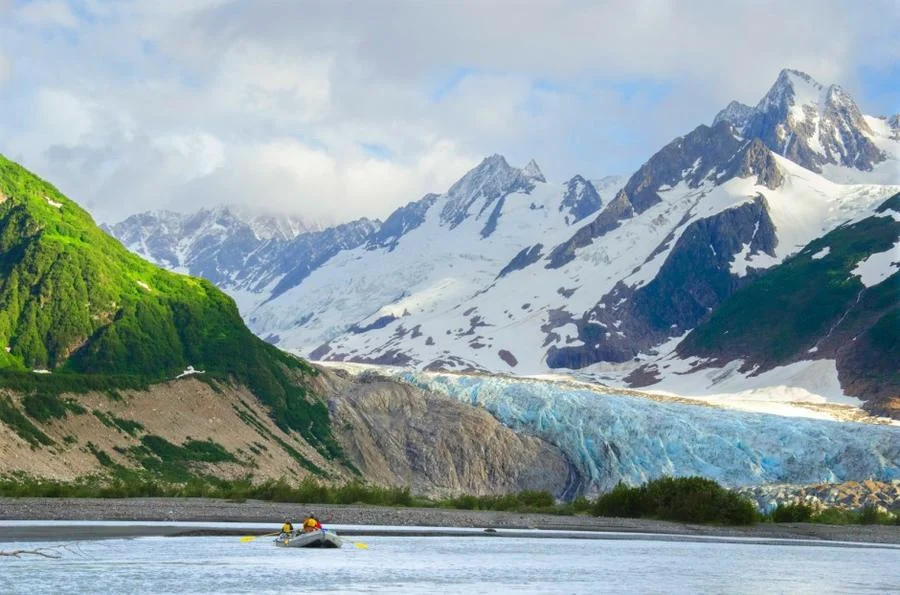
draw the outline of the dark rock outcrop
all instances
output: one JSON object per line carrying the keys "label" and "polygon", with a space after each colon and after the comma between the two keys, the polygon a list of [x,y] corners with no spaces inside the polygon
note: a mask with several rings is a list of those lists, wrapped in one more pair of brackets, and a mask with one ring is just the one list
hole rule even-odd
{"label": "dark rock outcrop", "polygon": [[532,246],[522,249],[500,272],[497,276],[498,279],[503,277],[517,270],[523,269],[538,261],[542,255],[543,244],[538,243]]}
{"label": "dark rock outcrop", "polygon": [[777,240],[764,198],[759,195],[751,201],[690,224],[681,235],[654,279],[642,287],[632,287],[620,282],[592,309],[575,322],[584,345],[576,347],[551,347],[546,354],[550,367],[580,368],[598,361],[622,362],[631,359],[638,353],[692,328],[705,316],[736,290],[754,278],[753,273],[745,277],[737,277],[729,270],[736,256],[748,244],[750,254],[763,253],[773,255]]}
{"label": "dark rock outcrop", "polygon": [[573,260],[578,249],[588,245],[595,239],[620,226],[622,220],[630,218],[634,215],[634,209],[624,191],[620,191],[616,196],[591,223],[579,229],[570,239],[554,248],[548,257],[547,269],[559,268]]}
{"label": "dark rock outcrop", "polygon": [[724,171],[724,177],[728,179],[735,177],[745,178],[756,175],[756,183],[773,190],[781,186],[784,180],[784,176],[777,164],[776,159],[768,148],[758,139],[754,139],[733,158]]}
{"label": "dark rock outcrop", "polygon": [[559,211],[567,213],[566,222],[570,224],[575,223],[594,213],[602,207],[602,200],[593,184],[578,174],[567,182],[564,196],[559,207]]}
{"label": "dark rock outcrop", "polygon": [[366,248],[372,250],[379,248],[387,248],[391,251],[395,249],[401,237],[420,226],[424,221],[429,210],[440,196],[436,194],[428,194],[421,199],[410,203],[394,211],[381,225],[368,241]]}

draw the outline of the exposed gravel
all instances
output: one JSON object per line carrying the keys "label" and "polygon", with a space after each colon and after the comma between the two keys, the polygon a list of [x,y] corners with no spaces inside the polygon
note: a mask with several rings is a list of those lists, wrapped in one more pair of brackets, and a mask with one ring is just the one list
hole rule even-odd
{"label": "exposed gravel", "polygon": [[[543,529],[661,534],[665,535],[803,539],[894,544],[900,544],[900,526],[834,526],[815,524],[764,524],[751,527],[723,527],[701,526],[641,519],[624,519],[482,511],[449,510],[445,509],[296,504],[250,501],[240,503],[207,499],[146,498],[108,500],[91,499],[0,498],[0,520],[110,520],[155,521],[250,522],[271,523],[274,531],[286,517],[296,521],[312,511],[325,523],[349,525],[404,526],[515,529]],[[0,526],[0,538],[6,529]]]}

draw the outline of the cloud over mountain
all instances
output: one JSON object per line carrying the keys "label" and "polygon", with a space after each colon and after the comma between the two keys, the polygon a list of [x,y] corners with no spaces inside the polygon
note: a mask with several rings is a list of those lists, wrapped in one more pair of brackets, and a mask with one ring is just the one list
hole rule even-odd
{"label": "cloud over mountain", "polygon": [[0,97],[7,109],[0,119],[0,149],[55,180],[103,220],[151,208],[194,208],[220,203],[256,204],[342,222],[358,216],[384,216],[412,196],[443,188],[477,163],[480,156],[500,151],[519,163],[536,156],[549,178],[561,181],[573,170],[595,175],[633,170],[655,148],[732,98],[755,99],[785,63],[823,79],[846,81],[850,91],[864,99],[867,90],[888,109],[894,95],[868,80],[897,61],[889,23],[890,3],[869,3],[861,10],[848,2],[734,3],[724,8],[704,1],[685,5],[656,1],[628,3],[567,1],[529,4],[466,2],[392,5],[391,11],[376,3],[195,0],[162,4],[148,0],[110,3],[48,1],[0,5]]}

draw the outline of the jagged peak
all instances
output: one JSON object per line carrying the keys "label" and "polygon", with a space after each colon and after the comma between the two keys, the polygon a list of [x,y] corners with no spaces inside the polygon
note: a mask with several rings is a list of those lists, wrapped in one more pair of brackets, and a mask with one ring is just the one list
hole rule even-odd
{"label": "jagged peak", "polygon": [[825,92],[825,105],[829,107],[840,108],[848,108],[858,112],[859,110],[851,95],[839,85],[830,85]]}
{"label": "jagged peak", "polygon": [[805,84],[812,85],[821,89],[822,85],[815,80],[812,76],[802,71],[796,69],[784,68],[780,72],[776,82],[785,82],[793,84],[797,81],[801,81]]}
{"label": "jagged peak", "polygon": [[580,175],[575,175],[566,184],[566,190],[563,195],[559,208],[560,212],[566,211],[568,215],[566,219],[567,223],[575,223],[599,210],[602,206],[602,199],[592,183]]}
{"label": "jagged peak", "polygon": [[479,216],[495,201],[515,192],[530,193],[534,188],[536,182],[543,181],[543,177],[535,163],[531,173],[537,173],[541,178],[531,177],[523,170],[510,166],[502,155],[495,154],[485,158],[478,166],[468,172],[448,190],[446,203],[441,211],[441,220],[453,228],[468,217],[469,210],[477,201],[479,205],[477,212]]}
{"label": "jagged peak", "polygon": [[500,168],[507,169],[513,169],[502,154],[496,153],[484,158],[481,163],[472,170],[470,171],[477,171],[489,168],[500,169]]}
{"label": "jagged peak", "polygon": [[526,178],[539,182],[547,182],[540,168],[534,159],[532,158],[522,170],[522,172]]}
{"label": "jagged peak", "polygon": [[723,121],[730,123],[738,129],[742,129],[753,112],[754,108],[735,100],[733,100],[723,109],[716,115],[713,121],[713,127]]}
{"label": "jagged peak", "polygon": [[773,108],[786,108],[791,106],[818,105],[822,103],[826,90],[824,86],[819,83],[809,75],[799,70],[783,69],[779,74],[775,82],[756,107],[757,111],[767,111]]}

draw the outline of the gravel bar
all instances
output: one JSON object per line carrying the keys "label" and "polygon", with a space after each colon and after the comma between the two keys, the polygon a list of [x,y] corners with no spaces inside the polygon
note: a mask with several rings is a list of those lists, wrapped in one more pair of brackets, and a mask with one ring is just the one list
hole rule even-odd
{"label": "gravel bar", "polygon": [[[148,535],[252,535],[266,532],[250,529],[140,525],[140,521],[199,522],[240,522],[272,524],[274,532],[285,518],[298,521],[312,511],[326,524],[347,525],[364,525],[372,528],[341,532],[347,535],[376,535],[401,534],[377,526],[445,528],[469,528],[465,535],[480,534],[488,536],[529,536],[521,533],[510,535],[502,530],[531,529],[606,533],[601,538],[623,538],[610,535],[634,533],[682,537],[769,540],[779,539],[900,545],[900,526],[865,525],[841,526],[802,523],[790,524],[763,524],[747,527],[727,527],[685,524],[645,519],[629,519],[583,516],[568,516],[507,512],[348,505],[295,504],[257,501],[233,502],[215,499],[143,498],[124,499],[0,498],[0,520],[33,521],[134,521],[134,526],[0,526],[0,542],[15,539],[83,539]],[[457,533],[429,529],[415,532],[417,536],[453,534]],[[407,529],[402,535],[412,535]]]}

